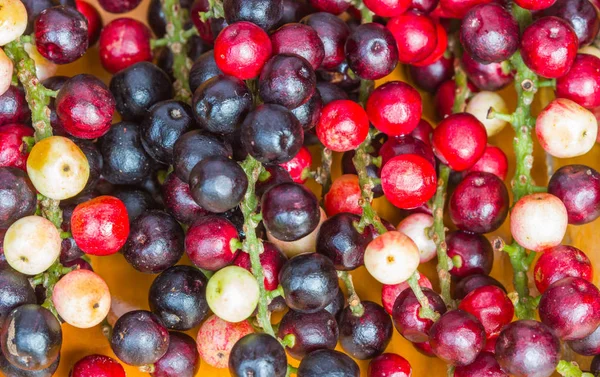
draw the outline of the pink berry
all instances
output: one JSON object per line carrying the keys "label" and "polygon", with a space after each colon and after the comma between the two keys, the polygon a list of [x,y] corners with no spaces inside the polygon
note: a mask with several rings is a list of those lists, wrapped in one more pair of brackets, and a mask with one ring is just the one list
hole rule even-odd
{"label": "pink berry", "polygon": [[326,105],[322,110],[321,117],[316,128],[316,132],[319,139],[327,148],[337,152],[343,152],[355,149],[366,139],[369,129],[369,119],[364,109],[358,103],[348,100],[336,100]]}
{"label": "pink berry", "polygon": [[359,203],[362,198],[358,175],[346,174],[334,180],[329,192],[324,196],[324,204],[326,212],[329,217],[333,216],[339,213],[346,212],[361,215],[362,213],[362,208]]}
{"label": "pink berry", "polygon": [[414,130],[420,121],[422,113],[422,107],[421,96],[416,90],[406,83],[398,81],[393,81],[385,84],[375,89],[368,99],[366,106],[366,110],[370,120],[377,129],[390,136],[398,136],[408,134]]}
{"label": "pink berry", "polygon": [[254,332],[252,327],[249,322],[245,320],[237,323],[231,323],[221,319],[214,314],[206,320],[201,326],[198,332],[196,340],[199,355],[204,362],[216,368],[227,368],[231,350],[237,341],[243,337]]}
{"label": "pink berry", "polygon": [[432,144],[434,152],[439,159],[453,170],[458,171],[462,171],[471,168],[481,157],[485,151],[487,140],[487,136],[485,128],[481,122],[471,114],[465,113],[458,113],[450,116],[443,120],[434,130],[432,140]]}

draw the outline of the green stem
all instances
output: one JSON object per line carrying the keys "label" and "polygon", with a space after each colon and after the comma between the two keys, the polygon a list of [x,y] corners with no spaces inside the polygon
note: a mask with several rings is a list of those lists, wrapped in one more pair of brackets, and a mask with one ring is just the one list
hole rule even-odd
{"label": "green stem", "polygon": [[594,377],[594,375],[586,372],[582,372],[577,364],[563,360],[561,360],[557,366],[556,370],[561,376],[568,377]]}
{"label": "green stem", "polygon": [[439,313],[435,312],[432,307],[431,307],[427,297],[426,297],[418,283],[419,273],[415,272],[408,280],[407,282],[410,287],[414,293],[421,306],[419,313],[419,317],[429,319],[436,322],[439,318]]}
{"label": "green stem", "polygon": [[256,228],[260,221],[260,215],[257,216],[258,199],[255,193],[255,185],[264,169],[261,163],[249,155],[242,163],[241,165],[248,178],[248,189],[240,206],[244,217],[244,230],[246,238],[243,243],[243,250],[249,254],[252,272],[258,282],[260,297],[259,296],[257,322],[268,335],[276,336],[270,320],[270,314],[268,307],[270,301],[269,294],[266,290],[264,283],[264,275],[260,259],[260,255],[263,251],[263,245],[261,240],[257,237]]}
{"label": "green stem", "polygon": [[356,292],[353,282],[352,277],[347,271],[338,271],[337,273],[339,278],[343,281],[347,289],[348,295],[348,300],[349,306],[354,316],[361,317],[364,313],[364,308],[359,297]]}
{"label": "green stem", "polygon": [[466,74],[458,62],[459,59],[456,59],[457,63],[455,65],[455,75],[456,91],[456,95],[452,110],[453,113],[457,113],[464,112],[466,107],[466,101],[470,95],[470,91],[468,87],[468,80]]}
{"label": "green stem", "polygon": [[65,267],[57,260],[48,270],[31,278],[32,285],[42,285],[46,290],[46,298],[42,306],[51,311],[58,319],[58,314],[54,306],[52,299],[53,290],[56,284],[60,279],[64,275],[73,270],[73,267]]}
{"label": "green stem", "polygon": [[323,147],[321,155],[321,166],[317,170],[316,174],[315,179],[322,187],[322,191],[321,195],[322,199],[328,193],[332,183],[331,176],[331,172],[333,156],[332,152],[330,149]]}
{"label": "green stem", "polygon": [[212,18],[216,19],[220,18],[224,18],[224,14],[223,5],[220,0],[208,0],[208,12],[200,12],[200,17],[201,21],[205,23]]}
{"label": "green stem", "polygon": [[292,374],[297,374],[298,369],[288,364],[287,370],[286,377],[288,377]]}

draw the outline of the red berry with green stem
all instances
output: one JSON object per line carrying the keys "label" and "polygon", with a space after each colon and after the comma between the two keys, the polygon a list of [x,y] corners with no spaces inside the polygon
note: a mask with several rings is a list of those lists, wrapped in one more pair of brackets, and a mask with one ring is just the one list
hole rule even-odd
{"label": "red berry with green stem", "polygon": [[478,274],[482,274],[487,275],[491,272],[494,260],[493,249],[490,243],[485,236],[458,230],[450,233],[446,237],[446,241],[448,249],[448,256],[453,260],[454,264],[450,271],[451,275],[461,278],[471,275]]}
{"label": "red berry with green stem", "polygon": [[319,37],[319,34],[310,26],[297,23],[291,23],[283,26],[273,33],[270,37],[274,54],[294,54],[304,58],[310,63],[314,70],[318,69],[323,61],[325,56],[325,52],[323,43]]}
{"label": "red berry with green stem", "polygon": [[239,251],[236,244],[239,240],[239,235],[237,230],[233,223],[223,217],[215,216],[205,216],[200,218],[191,225],[186,235],[185,242],[185,249],[188,256],[194,265],[206,270],[215,271],[233,263]]}
{"label": "red berry with green stem", "polygon": [[[429,330],[434,323],[431,319],[423,318],[419,315],[421,307],[419,302],[411,289],[405,289],[396,299],[393,306],[392,315],[393,322],[396,329],[400,334],[408,340],[414,343],[421,343],[429,340]],[[440,295],[430,289],[423,286],[422,290],[430,305],[433,310],[440,314],[446,313],[446,307]]]}
{"label": "red berry with green stem", "polygon": [[539,292],[543,294],[550,285],[566,277],[577,277],[592,282],[593,276],[593,267],[589,258],[580,250],[572,246],[562,245],[544,250],[534,267],[533,271],[534,281]]}
{"label": "red berry with green stem", "polygon": [[34,136],[34,132],[32,128],[28,127],[23,124],[9,124],[0,127],[0,167],[15,167],[24,170],[26,169],[26,164],[29,153],[29,146],[25,138],[29,138]]}
{"label": "red berry with green stem", "polygon": [[97,9],[93,5],[86,1],[82,0],[75,0],[77,10],[84,16],[87,21],[88,25],[88,34],[89,46],[92,46],[98,41],[103,24],[101,16]]}
{"label": "red berry with green stem", "polygon": [[215,41],[215,47],[214,54],[216,63],[219,69],[226,74],[234,76],[242,80],[256,78],[271,55],[272,51],[272,46],[268,35],[258,26],[249,22],[243,21],[227,26],[219,35]]}
{"label": "red berry with green stem", "polygon": [[577,54],[574,62],[567,74],[557,79],[556,84],[556,93],[557,97],[566,98],[571,100],[586,108],[595,108],[600,106],[600,58],[592,55],[584,54]]}
{"label": "red berry with green stem", "polygon": [[299,183],[304,183],[308,178],[308,174],[310,170],[312,163],[312,156],[309,150],[304,146],[302,146],[296,156],[289,161],[278,165],[282,167],[287,171],[294,182]]}
{"label": "red berry with green stem", "polygon": [[589,223],[593,221],[600,216],[600,173],[590,167],[583,165],[568,165],[560,168],[553,175],[548,185],[548,192],[557,197],[563,202],[567,211],[569,223],[577,225]]}
{"label": "red berry with green stem", "polygon": [[337,100],[326,105],[322,110],[321,117],[316,128],[316,132],[319,139],[327,148],[337,152],[344,152],[352,149],[356,149],[367,137],[369,130],[369,119],[364,109],[358,103],[348,100]]}
{"label": "red berry with green stem", "polygon": [[481,158],[471,168],[465,171],[466,175],[473,172],[484,172],[493,174],[503,181],[506,179],[508,171],[508,160],[506,154],[499,148],[488,144]]}
{"label": "red berry with green stem", "polygon": [[594,0],[558,0],[549,7],[536,14],[537,17],[550,16],[554,16],[567,21],[573,28],[579,40],[579,48],[588,45],[594,41],[600,29],[600,20],[598,16],[598,8],[599,4],[596,2],[594,7]]}
{"label": "red berry with green stem", "polygon": [[[395,302],[399,295],[406,290],[410,288],[407,282],[392,285],[382,284],[381,296],[382,304],[385,310],[391,315],[393,314],[393,310]],[[432,289],[432,285],[428,278],[424,275],[419,273],[418,283],[420,287],[425,288]]]}
{"label": "red berry with green stem", "polygon": [[435,193],[437,186],[437,180],[435,170],[431,163],[418,155],[410,154],[397,156],[393,158],[385,164],[381,172],[381,181],[384,194],[389,201],[398,208],[409,209],[417,207],[425,203],[432,198]]}
{"label": "red berry with green stem", "polygon": [[492,285],[478,288],[469,293],[459,304],[459,309],[463,310],[475,316],[481,322],[485,329],[487,337],[497,335],[503,327],[512,321],[514,314],[514,307],[507,295],[501,288]]}
{"label": "red berry with green stem", "polygon": [[435,22],[427,16],[414,12],[410,11],[393,18],[388,22],[387,27],[395,37],[397,43],[399,60],[401,63],[408,64],[422,61],[428,57],[436,49],[437,43],[437,30]]}
{"label": "red berry with green stem", "polygon": [[401,137],[394,137],[390,138],[384,143],[379,151],[379,155],[381,156],[382,160],[381,164],[382,168],[393,158],[399,156],[411,154],[420,156],[429,162],[432,166],[436,166],[436,160],[430,145],[412,135],[408,135]]}
{"label": "red berry with green stem", "polygon": [[99,40],[99,51],[101,64],[106,70],[113,74],[134,64],[139,62],[152,60],[152,54],[150,46],[151,33],[149,28],[140,22],[130,18],[119,18],[112,21],[103,28]]}
{"label": "red berry with green stem", "polygon": [[410,364],[406,359],[399,355],[391,353],[385,353],[373,359],[369,364],[367,375],[369,377],[410,377],[412,373],[412,369]]}
{"label": "red berry with green stem", "polygon": [[[260,256],[260,260],[263,271],[264,279],[264,286],[267,291],[274,291],[279,285],[279,273],[286,262],[288,258],[275,245],[269,242],[264,242],[263,245],[264,249]],[[242,252],[237,254],[233,262],[233,264],[251,271],[251,263],[249,253]]]}
{"label": "red berry with green stem", "polygon": [[399,136],[411,133],[417,126],[421,119],[422,111],[422,102],[420,94],[416,90],[406,83],[398,81],[393,81],[380,86],[371,93],[366,105],[366,110],[370,120],[377,129],[390,136]]}
{"label": "red berry with green stem", "polygon": [[475,360],[470,365],[456,367],[454,373],[454,377],[472,377],[476,376],[497,377],[509,377],[507,373],[503,371],[492,353],[486,352],[481,352]]}
{"label": "red berry with green stem", "polygon": [[361,189],[359,183],[359,179],[357,175],[349,174],[345,174],[334,180],[329,191],[324,198],[324,204],[326,212],[330,217],[340,213],[349,213],[361,215],[363,211],[359,203],[362,198]]}
{"label": "red berry with green stem", "polygon": [[433,352],[441,359],[450,364],[456,366],[462,366],[470,364],[475,360],[483,348],[486,340],[484,327],[476,317],[460,309],[450,311],[444,314],[429,330],[430,342]]}
{"label": "red berry with green stem", "polygon": [[108,356],[100,355],[90,355],[81,359],[76,363],[74,365],[70,372],[69,377],[124,377],[126,376],[124,368],[116,361]]}
{"label": "red berry with green stem", "polygon": [[471,168],[481,157],[485,151],[487,140],[487,134],[484,125],[472,115],[467,113],[458,113],[450,116],[443,120],[434,130],[432,140],[433,151],[441,161],[455,171],[462,171]]}

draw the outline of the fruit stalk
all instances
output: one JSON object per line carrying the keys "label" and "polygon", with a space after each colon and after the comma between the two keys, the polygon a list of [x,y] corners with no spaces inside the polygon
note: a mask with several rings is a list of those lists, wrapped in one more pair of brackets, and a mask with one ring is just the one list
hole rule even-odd
{"label": "fruit stalk", "polygon": [[61,277],[72,271],[74,267],[65,267],[57,260],[48,270],[42,273],[37,275],[30,280],[33,286],[41,285],[45,288],[46,292],[45,291],[46,298],[42,306],[50,311],[58,318],[58,314],[55,308],[52,300],[52,296],[54,287]]}
{"label": "fruit stalk", "polygon": [[349,306],[354,316],[361,317],[364,313],[364,308],[359,297],[356,292],[353,282],[352,277],[347,271],[338,271],[337,273],[339,278],[343,281],[346,287],[348,295],[348,300]]}
{"label": "fruit stalk", "polygon": [[249,254],[251,263],[252,271],[257,280],[260,294],[259,297],[257,316],[258,323],[266,333],[275,337],[275,333],[270,320],[270,314],[268,307],[270,301],[270,297],[267,292],[264,283],[264,275],[260,259],[260,255],[263,251],[262,241],[256,236],[256,228],[261,220],[261,216],[255,212],[259,204],[255,192],[255,185],[264,169],[261,163],[249,155],[242,163],[241,165],[248,178],[248,188],[241,204],[241,208],[244,218],[244,231],[246,236],[243,242],[242,250]]}
{"label": "fruit stalk", "polygon": [[557,366],[556,370],[561,376],[568,377],[593,377],[593,374],[584,372],[580,370],[577,364],[562,360],[561,360]]}
{"label": "fruit stalk", "polygon": [[321,155],[321,166],[317,170],[315,179],[322,187],[321,197],[324,197],[328,193],[331,186],[331,175],[332,159],[333,155],[331,150],[325,147],[323,147]]}

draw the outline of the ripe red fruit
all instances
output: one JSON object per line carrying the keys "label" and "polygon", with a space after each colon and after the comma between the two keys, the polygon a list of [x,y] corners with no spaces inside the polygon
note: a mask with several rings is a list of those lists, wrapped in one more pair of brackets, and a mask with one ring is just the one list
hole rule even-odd
{"label": "ripe red fruit", "polygon": [[89,355],[79,360],[73,367],[70,372],[69,377],[125,377],[126,375],[123,367],[116,361],[108,356],[100,355]]}
{"label": "ripe red fruit", "polygon": [[480,90],[491,91],[497,91],[509,85],[514,79],[514,71],[513,71],[503,63],[497,63],[483,64],[474,60],[466,51],[462,56],[461,62],[470,83],[472,82],[474,86]]}
{"label": "ripe red fruit", "polygon": [[[384,284],[382,286],[382,304],[385,310],[391,315],[393,311],[394,304],[399,295],[405,290],[409,288],[409,286],[407,282],[392,285]],[[428,278],[424,274],[419,274],[418,284],[422,287],[432,289],[432,285]]]}
{"label": "ripe red fruit", "polygon": [[472,275],[480,274],[489,275],[492,269],[494,260],[493,249],[490,243],[485,236],[458,230],[451,232],[447,235],[446,240],[448,251],[448,256],[453,259],[454,265],[450,270],[450,274],[459,278],[463,278]]}
{"label": "ripe red fruit", "polygon": [[290,161],[280,164],[289,174],[293,181],[297,183],[304,183],[308,178],[307,174],[310,170],[312,162],[312,156],[309,150],[304,146],[302,146],[297,154]]}
{"label": "ripe red fruit", "polygon": [[91,4],[86,1],[82,0],[75,0],[77,10],[86,18],[88,25],[88,37],[89,41],[88,46],[92,46],[98,41],[103,24],[100,14],[96,8]]}
{"label": "ripe red fruit", "polygon": [[377,15],[383,17],[395,17],[400,15],[407,11],[412,4],[412,0],[364,0],[364,5]]}
{"label": "ripe red fruit", "polygon": [[359,203],[362,197],[358,176],[351,174],[345,174],[334,180],[329,191],[324,198],[324,204],[327,215],[331,217],[339,213],[346,212],[361,215],[362,213],[362,208]]}
{"label": "ripe red fruit", "polygon": [[571,67],[576,57],[579,44],[578,38],[575,32],[568,22],[556,17],[543,17],[528,26],[523,32],[521,46],[521,52],[524,63],[535,73],[546,78],[557,78],[566,74]]}
{"label": "ripe red fruit", "polygon": [[420,121],[422,113],[422,103],[420,94],[411,86],[403,82],[397,81],[393,81],[385,84],[375,89],[369,97],[366,105],[366,109],[369,119],[374,126],[382,132],[390,136],[398,136],[408,134],[414,130]]}
{"label": "ripe red fruit", "polygon": [[185,247],[186,253],[194,265],[200,268],[212,271],[216,271],[231,264],[234,260],[239,252],[235,243],[240,238],[235,225],[225,218],[212,215],[214,216],[204,216],[195,221],[189,228],[185,238]]}
{"label": "ripe red fruit", "polygon": [[101,33],[99,43],[99,50],[101,65],[108,71],[113,74],[136,63],[143,61],[152,61],[152,52],[150,46],[151,31],[147,26],[136,20],[129,18],[120,18],[114,20],[105,26]]}
{"label": "ripe red fruit", "polygon": [[556,84],[556,96],[569,99],[588,109],[595,108],[600,106],[600,58],[592,55],[584,54],[577,54],[574,62],[567,74],[557,79]]}
{"label": "ripe red fruit", "polygon": [[222,31],[216,39],[214,53],[215,61],[219,69],[226,74],[234,76],[242,80],[252,79],[259,75],[263,67],[271,55],[272,51],[271,41],[265,31],[258,26],[250,22],[242,21],[228,26]]}
{"label": "ripe red fruit", "polygon": [[326,12],[338,15],[342,13],[347,10],[350,6],[350,2],[346,0],[310,0],[310,4],[317,10],[322,12]]}
{"label": "ripe red fruit", "polygon": [[[265,290],[270,291],[275,290],[279,284],[279,273],[283,266],[287,260],[286,255],[273,244],[269,242],[263,242],[264,251],[260,255],[260,261],[263,269]],[[234,265],[244,268],[251,272],[251,263],[249,254],[245,252],[240,252],[236,257],[233,262]]]}
{"label": "ripe red fruit", "polygon": [[431,147],[424,142],[410,135],[407,135],[402,137],[389,138],[383,145],[379,151],[379,154],[382,159],[382,166],[386,165],[388,161],[397,156],[408,154],[414,154],[424,158],[431,163],[432,166],[436,166],[435,157],[431,148]]}
{"label": "ripe red fruit", "polygon": [[[492,353],[486,352],[481,352],[475,360],[474,362],[468,365],[456,367],[453,377],[472,377],[476,376],[495,377],[509,377],[507,373],[502,370]],[[487,349],[487,342],[486,347]]]}
{"label": "ripe red fruit", "polygon": [[477,118],[470,114],[466,113],[459,113],[451,115],[442,121],[434,130],[432,140],[432,145],[436,157],[455,171],[462,171],[471,168],[481,157],[485,151],[487,140],[487,134],[484,126]]}
{"label": "ripe red fruit", "polygon": [[0,167],[16,167],[26,171],[26,164],[29,153],[29,147],[24,138],[29,137],[33,137],[34,133],[33,129],[22,124],[8,124],[0,127]]}
{"label": "ripe red fruit", "polygon": [[404,358],[399,355],[391,353],[385,353],[371,360],[368,369],[368,377],[411,377],[412,369],[409,362]]}
{"label": "ripe red fruit", "polygon": [[506,155],[500,148],[490,145],[488,145],[480,159],[469,169],[465,171],[466,175],[472,172],[487,172],[495,175],[503,181],[506,179],[508,168],[508,160]]}
{"label": "ripe red fruit", "polygon": [[126,207],[122,201],[112,196],[100,196],[76,206],[71,217],[71,230],[73,238],[80,249],[87,254],[101,256],[111,255],[117,252],[125,243],[129,234],[129,220]]}
{"label": "ripe red fruit", "polygon": [[541,10],[549,7],[553,5],[557,0],[515,0],[515,3],[521,7],[525,9],[534,11],[535,10]]}
{"label": "ripe red fruit", "polygon": [[429,17],[415,12],[409,11],[388,21],[387,27],[394,36],[397,43],[399,60],[401,63],[408,64],[422,61],[430,56],[436,48],[437,44],[437,30],[435,22]]}
{"label": "ripe red fruit", "polygon": [[84,16],[72,7],[63,5],[44,9],[36,18],[34,22],[35,40],[35,46],[40,54],[46,59],[55,64],[67,64],[73,62],[84,55],[88,47],[88,26]]}
{"label": "ripe red fruit", "polygon": [[431,328],[429,332],[430,337],[429,341],[435,354],[441,359],[450,364],[457,366],[463,366],[473,363],[483,348],[486,340],[484,327],[473,315],[461,310],[453,310],[444,314]]}
{"label": "ripe red fruit", "polygon": [[[392,312],[392,317],[395,328],[401,335],[411,342],[418,343],[426,342],[430,339],[428,333],[434,322],[430,319],[422,318],[418,315],[421,307],[414,293],[409,289],[407,289],[399,295],[394,304]],[[431,306],[437,313],[442,314],[446,312],[446,307],[440,295],[428,288],[423,288],[422,291],[427,298]]]}
{"label": "ripe red fruit", "polygon": [[425,119],[421,119],[416,128],[411,132],[411,136],[419,140],[420,140],[428,146],[431,147],[431,137],[433,132],[433,128],[429,122]]}
{"label": "ripe red fruit", "polygon": [[464,18],[468,11],[474,7],[480,4],[485,4],[490,3],[494,0],[440,0],[439,4],[440,8],[443,12],[445,17],[456,18],[460,19]]}
{"label": "ripe red fruit", "polygon": [[98,2],[103,9],[110,13],[115,13],[119,14],[128,12],[134,9],[140,4],[141,0],[99,0]]}
{"label": "ripe red fruit", "polygon": [[317,70],[321,65],[325,56],[324,45],[316,31],[311,27],[307,25],[296,23],[291,23],[283,26],[273,33],[270,38],[272,43],[273,54],[295,54],[304,58],[311,64],[314,70]]}
{"label": "ripe red fruit", "polygon": [[364,109],[358,104],[349,100],[336,100],[326,105],[322,110],[321,117],[316,128],[317,138],[328,148],[337,152],[343,152],[355,149],[366,139],[369,131],[369,119]]}
{"label": "ripe red fruit", "polygon": [[423,204],[433,197],[436,191],[437,183],[437,179],[435,169],[429,161],[417,155],[409,154],[395,157],[386,163],[381,172],[381,181],[384,194],[389,201],[397,207],[404,209],[409,209],[417,207]]}
{"label": "ripe red fruit", "polygon": [[582,278],[591,282],[593,278],[593,267],[588,257],[580,250],[572,246],[563,245],[544,250],[534,267],[533,274],[536,286],[540,293],[544,293],[549,286],[555,282],[567,277],[575,277]]}
{"label": "ripe red fruit", "polygon": [[432,53],[430,53],[428,57],[420,61],[412,63],[412,65],[420,67],[429,65],[437,61],[443,57],[447,49],[448,45],[448,37],[447,32],[445,28],[441,23],[437,22],[436,25],[436,33],[437,39],[436,46]]}
{"label": "ripe red fruit", "polygon": [[488,337],[498,334],[504,326],[512,321],[514,314],[514,307],[511,301],[503,290],[498,287],[490,285],[478,288],[468,294],[459,304],[459,309],[463,310],[475,316],[482,324]]}

